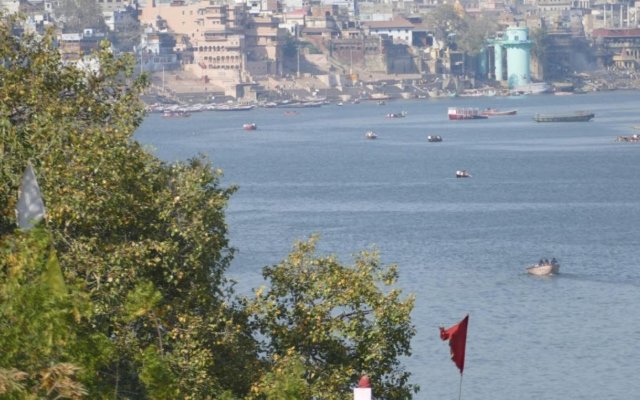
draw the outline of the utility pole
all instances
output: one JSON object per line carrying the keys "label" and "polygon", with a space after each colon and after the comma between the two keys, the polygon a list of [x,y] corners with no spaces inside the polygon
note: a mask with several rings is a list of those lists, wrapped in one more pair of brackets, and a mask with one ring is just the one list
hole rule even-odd
{"label": "utility pole", "polygon": [[351,43],[350,50],[350,74],[352,77],[353,73],[352,67],[353,61],[353,48]]}
{"label": "utility pole", "polygon": [[297,76],[299,79],[300,75],[300,46],[298,42],[297,47]]}

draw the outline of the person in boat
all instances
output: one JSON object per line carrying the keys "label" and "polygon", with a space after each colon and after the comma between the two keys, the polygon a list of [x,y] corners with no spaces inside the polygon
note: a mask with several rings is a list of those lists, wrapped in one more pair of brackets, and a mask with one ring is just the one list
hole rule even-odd
{"label": "person in boat", "polygon": [[557,265],[558,263],[556,259],[554,258],[556,257],[552,258],[551,263],[553,265]]}
{"label": "person in boat", "polygon": [[544,260],[542,257],[539,261],[538,265],[543,265],[544,264]]}

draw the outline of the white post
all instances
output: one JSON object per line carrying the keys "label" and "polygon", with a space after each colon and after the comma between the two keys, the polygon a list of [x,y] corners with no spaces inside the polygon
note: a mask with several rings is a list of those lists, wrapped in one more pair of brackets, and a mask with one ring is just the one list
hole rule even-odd
{"label": "white post", "polygon": [[354,395],[353,399],[356,400],[372,400],[372,392],[371,388],[354,388]]}
{"label": "white post", "polygon": [[372,400],[372,391],[369,377],[367,375],[363,375],[360,379],[359,384],[358,382],[358,387],[354,388],[354,395],[353,400]]}
{"label": "white post", "polygon": [[300,48],[298,43],[297,50],[297,76],[299,79],[300,75]]}

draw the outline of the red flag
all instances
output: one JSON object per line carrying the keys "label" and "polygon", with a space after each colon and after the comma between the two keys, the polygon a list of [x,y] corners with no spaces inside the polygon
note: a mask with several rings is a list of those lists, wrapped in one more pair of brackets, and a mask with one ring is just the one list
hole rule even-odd
{"label": "red flag", "polygon": [[468,315],[460,322],[447,329],[440,327],[440,336],[442,340],[449,340],[452,361],[456,364],[461,374],[463,373],[465,357],[465,352],[467,332],[468,320],[469,316]]}

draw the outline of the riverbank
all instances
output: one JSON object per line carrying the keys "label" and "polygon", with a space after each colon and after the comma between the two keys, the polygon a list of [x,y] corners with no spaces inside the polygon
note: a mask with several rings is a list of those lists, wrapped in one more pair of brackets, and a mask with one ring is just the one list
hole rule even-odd
{"label": "riverbank", "polygon": [[[200,105],[217,105],[224,104],[264,106],[271,106],[286,102],[311,102],[324,101],[332,103],[373,100],[416,99],[458,97],[500,96],[522,95],[527,93],[514,93],[495,81],[480,81],[455,77],[438,76],[424,79],[417,76],[379,75],[372,77],[367,81],[343,82],[339,85],[329,83],[325,76],[308,75],[297,77],[269,78],[251,85],[247,91],[252,94],[239,99],[225,94],[223,89],[210,83],[204,85],[195,77],[175,75],[172,79],[162,79],[159,85],[158,76],[152,76],[152,84],[143,99],[149,105],[156,105],[155,109],[161,111],[165,108],[157,105],[196,106],[195,112]],[[615,90],[640,90],[640,77],[635,73],[615,71],[598,71],[591,73],[582,73],[570,76],[563,80],[549,82],[552,94],[574,94]]]}

